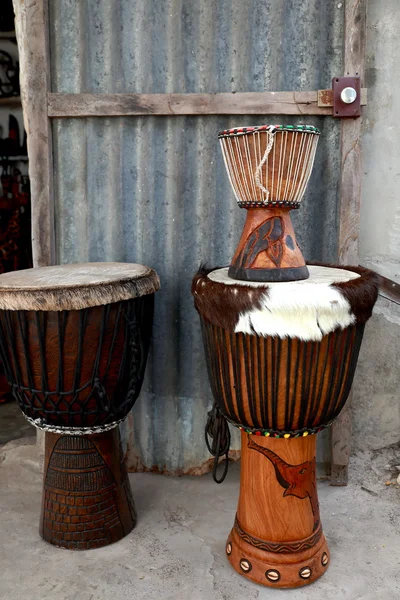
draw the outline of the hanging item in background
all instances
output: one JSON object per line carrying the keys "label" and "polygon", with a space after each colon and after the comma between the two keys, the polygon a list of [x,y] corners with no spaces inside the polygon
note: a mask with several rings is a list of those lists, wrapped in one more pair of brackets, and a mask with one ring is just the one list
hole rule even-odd
{"label": "hanging item in background", "polygon": [[23,174],[15,167],[6,161],[1,162],[2,171],[0,179],[1,184],[0,195],[0,273],[32,267],[30,231],[30,209],[29,204],[30,192],[29,177]]}
{"label": "hanging item in background", "polygon": [[[22,146],[20,144],[20,128],[17,118],[9,114],[8,121],[8,137],[3,137],[3,127],[0,125],[0,273],[32,267],[30,198],[30,184],[28,175],[22,173],[19,167],[23,168],[22,163],[27,162],[26,133],[24,135]],[[6,378],[2,364],[0,364],[0,405],[12,399],[11,390]]]}
{"label": "hanging item in background", "polygon": [[[30,192],[29,177],[22,174],[13,164],[3,160],[1,164],[2,169],[0,191],[0,273],[33,267],[32,266],[31,237],[30,202]],[[0,362],[0,405],[12,399],[11,390],[6,378],[2,364]]]}
{"label": "hanging item in background", "polygon": [[[20,129],[17,118],[13,115],[8,115],[3,112],[0,121],[0,273],[32,266],[31,244],[29,176],[23,174],[27,160],[26,132],[21,146]],[[18,58],[14,54],[13,48],[16,43],[14,31],[14,14],[12,0],[1,0],[0,17],[0,32],[4,33],[2,41],[6,46],[0,50],[0,98],[12,98],[20,95]],[[2,364],[0,362],[0,404],[12,399],[11,390],[6,378]],[[8,136],[5,130],[8,116]]]}
{"label": "hanging item in background", "polygon": [[14,30],[14,13],[13,9],[12,0],[1,0],[0,23],[0,31],[5,32],[10,32]]}
{"label": "hanging item in background", "polygon": [[[7,138],[0,137],[0,155],[5,161],[9,157],[22,156],[26,156],[26,149],[23,148],[25,142],[25,138],[22,147],[20,144],[20,130],[18,121],[16,117],[10,114],[8,118],[8,126],[9,132]],[[2,134],[2,126],[0,130],[0,135]]]}
{"label": "hanging item in background", "polygon": [[4,50],[0,50],[0,97],[20,96],[19,73],[19,61],[14,61],[10,54]]}

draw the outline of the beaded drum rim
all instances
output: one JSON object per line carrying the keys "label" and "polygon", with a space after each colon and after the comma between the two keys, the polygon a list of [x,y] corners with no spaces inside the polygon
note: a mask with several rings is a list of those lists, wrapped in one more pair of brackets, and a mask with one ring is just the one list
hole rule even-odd
{"label": "beaded drum rim", "polygon": [[275,124],[273,125],[269,124],[267,125],[253,126],[249,126],[237,127],[220,131],[218,134],[218,138],[229,137],[240,135],[245,135],[250,133],[259,132],[266,132],[271,131],[271,128],[277,132],[289,131],[290,132],[298,132],[309,133],[317,135],[321,135],[321,131],[316,127],[308,125],[285,125]]}
{"label": "beaded drum rim", "polygon": [[[300,208],[301,202],[291,201],[277,200],[279,201],[268,201],[268,206],[273,207],[284,207],[289,208],[296,209]],[[240,208],[265,208],[266,204],[262,201],[244,201],[238,200],[237,203]]]}
{"label": "beaded drum rim", "polygon": [[284,439],[304,437],[310,435],[314,435],[331,426],[337,417],[324,424],[314,427],[307,427],[297,430],[271,429],[269,428],[253,428],[237,424],[223,413],[229,424],[242,431],[250,435]]}

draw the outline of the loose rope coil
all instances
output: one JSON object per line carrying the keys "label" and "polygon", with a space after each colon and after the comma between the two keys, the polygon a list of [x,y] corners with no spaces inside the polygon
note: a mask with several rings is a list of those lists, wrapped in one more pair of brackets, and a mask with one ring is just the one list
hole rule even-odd
{"label": "loose rope coil", "polygon": [[[208,413],[208,417],[205,429],[205,439],[207,447],[210,453],[214,458],[213,471],[212,469],[213,478],[216,483],[222,483],[227,475],[229,461],[228,457],[231,439],[229,426],[224,416],[219,409],[215,402],[214,403],[212,408]],[[224,456],[225,454],[223,471],[220,477],[218,478],[217,473],[220,457]]]}

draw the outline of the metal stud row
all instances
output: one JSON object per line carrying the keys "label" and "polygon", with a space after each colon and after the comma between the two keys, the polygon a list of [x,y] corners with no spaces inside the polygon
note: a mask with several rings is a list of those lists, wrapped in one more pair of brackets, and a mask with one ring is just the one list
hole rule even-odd
{"label": "metal stud row", "polygon": [[[281,578],[281,575],[279,571],[275,569],[270,569],[265,572],[265,577],[270,581],[274,583],[278,582]],[[248,559],[242,558],[239,563],[241,570],[245,573],[249,573],[252,569],[252,564]],[[300,578],[305,579],[305,580],[310,578],[312,574],[312,570],[309,566],[305,566],[300,569],[299,574]],[[326,567],[329,561],[328,553],[324,552],[321,558],[321,562],[322,566]],[[229,541],[226,546],[226,552],[229,557],[232,553],[232,545]]]}

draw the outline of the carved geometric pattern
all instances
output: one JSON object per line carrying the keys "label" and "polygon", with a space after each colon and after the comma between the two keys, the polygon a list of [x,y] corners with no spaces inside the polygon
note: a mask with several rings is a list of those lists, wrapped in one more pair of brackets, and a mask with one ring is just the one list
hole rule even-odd
{"label": "carved geometric pattern", "polygon": [[106,545],[122,536],[122,526],[113,494],[116,485],[110,470],[92,442],[88,438],[65,436],[58,440],[51,455],[44,485],[44,538],[55,545],[71,549],[88,549]]}
{"label": "carved geometric pattern", "polygon": [[304,540],[293,542],[274,542],[266,541],[251,535],[242,528],[236,515],[234,527],[239,536],[246,542],[257,548],[268,552],[282,554],[287,554],[300,552],[313,547],[318,542],[322,535],[322,528],[321,526],[309,537]]}

